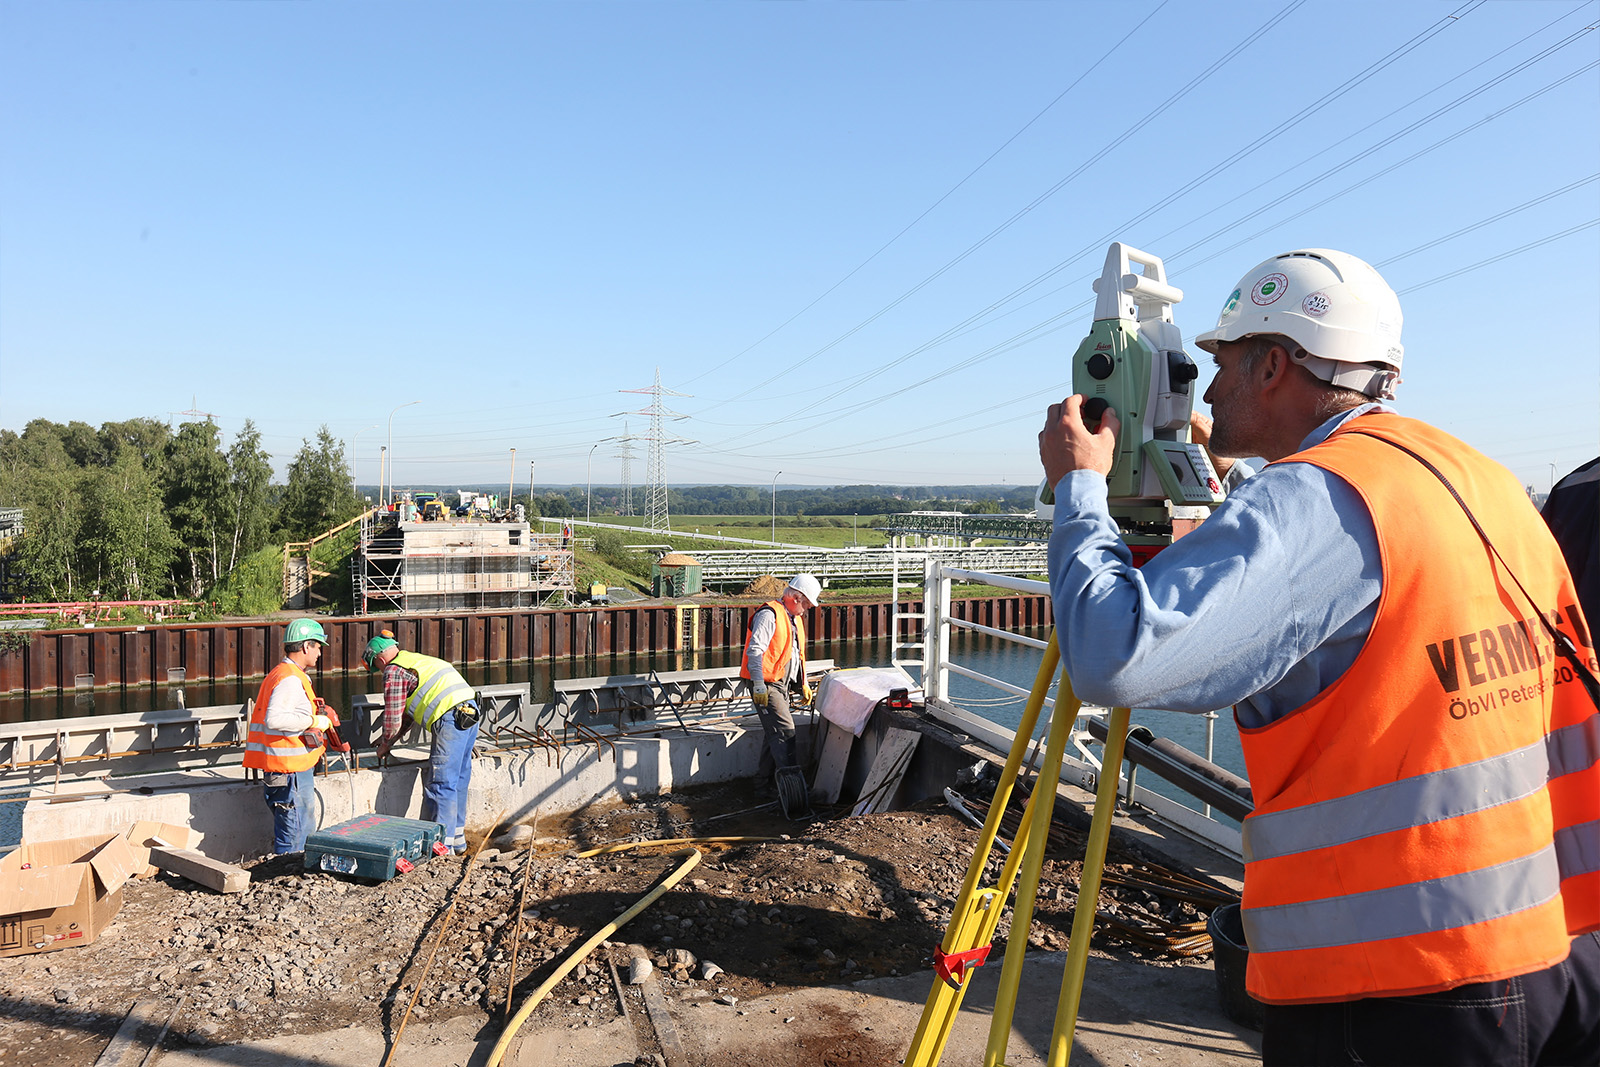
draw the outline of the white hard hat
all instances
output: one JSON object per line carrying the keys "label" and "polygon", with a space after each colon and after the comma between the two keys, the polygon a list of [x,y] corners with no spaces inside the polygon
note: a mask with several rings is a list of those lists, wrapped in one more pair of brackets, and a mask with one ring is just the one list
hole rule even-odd
{"label": "white hard hat", "polygon": [[812,607],[820,604],[821,586],[817,578],[809,573],[803,573],[795,576],[789,581],[786,591],[791,590],[801,594]]}
{"label": "white hard hat", "polygon": [[1216,327],[1196,337],[1196,345],[1214,354],[1219,343],[1237,341],[1253,335],[1274,334],[1289,337],[1306,351],[1297,360],[1321,380],[1375,397],[1393,398],[1404,351],[1400,340],[1403,316],[1396,294],[1373,267],[1353,255],[1326,249],[1301,249],[1267,259],[1243,277],[1222,308]]}

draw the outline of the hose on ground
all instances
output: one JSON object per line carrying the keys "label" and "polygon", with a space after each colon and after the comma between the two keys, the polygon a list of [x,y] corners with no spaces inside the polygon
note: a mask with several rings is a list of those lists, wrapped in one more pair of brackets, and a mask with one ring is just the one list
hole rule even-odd
{"label": "hose on ground", "polygon": [[733,844],[767,842],[777,839],[769,836],[725,836],[721,837],[705,837],[661,839],[626,842],[618,842],[578,852],[573,854],[581,859],[643,847],[687,844],[692,845]]}
{"label": "hose on ground", "polygon": [[[656,900],[681,881],[701,860],[704,854],[697,849],[691,848],[674,855],[684,861],[665,879],[631,907],[584,942],[531,994],[508,1024],[486,1062],[486,1067],[499,1067],[514,1037],[538,1005],[570,972],[613,933],[641,913]],[[650,844],[661,844],[667,842],[637,842],[616,847],[608,846],[578,855],[592,855]],[[712,841],[744,840],[723,838]]]}

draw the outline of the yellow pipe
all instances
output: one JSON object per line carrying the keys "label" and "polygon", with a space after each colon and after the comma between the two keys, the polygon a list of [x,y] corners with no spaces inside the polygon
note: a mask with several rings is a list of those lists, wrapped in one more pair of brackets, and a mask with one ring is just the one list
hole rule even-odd
{"label": "yellow pipe", "polygon": [[[996,889],[979,893],[978,886],[999,832],[1001,819],[1036,728],[1043,705],[1059,665],[1059,648],[1053,628],[1009,753],[941,947],[947,953],[979,946],[990,942],[1026,848],[1029,819],[1024,818]],[[941,1058],[968,984],[964,980],[957,991],[936,976],[904,1062],[907,1067],[935,1067]]]}
{"label": "yellow pipe", "polygon": [[1086,849],[1069,949],[1047,1062],[1048,1067],[1067,1067],[1077,1020],[1106,852],[1115,810],[1121,766],[1130,717],[1130,708],[1113,708],[1106,744],[1104,748],[1092,822]]}
{"label": "yellow pipe", "polygon": [[[486,1067],[499,1067],[511,1042],[527,1019],[550,991],[611,934],[641,913],[652,903],[682,880],[700,862],[704,854],[692,848],[676,855],[685,857],[684,862],[663,881],[626,911],[593,935],[580,946],[532,993],[508,1024],[487,1060]],[[641,842],[637,844],[649,844],[655,842]]]}
{"label": "yellow pipe", "polygon": [[1080,705],[1067,677],[1063,675],[1058,693],[1047,747],[1028,806],[1027,856],[1022,864],[1022,881],[1012,913],[1011,929],[998,986],[983,1067],[999,1067],[1003,1065],[1017,1001],[1040,875],[1055,805],[1062,761]]}

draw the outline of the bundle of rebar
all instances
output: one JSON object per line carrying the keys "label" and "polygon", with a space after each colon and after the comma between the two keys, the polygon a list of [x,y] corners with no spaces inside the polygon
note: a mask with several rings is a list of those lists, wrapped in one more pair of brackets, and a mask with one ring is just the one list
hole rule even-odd
{"label": "bundle of rebar", "polygon": [[[1168,956],[1185,957],[1207,955],[1213,947],[1206,929],[1206,918],[1216,907],[1240,900],[1236,894],[1153,861],[1133,857],[1113,840],[1109,850],[1097,911],[1097,927],[1110,936]],[[1058,860],[1071,860],[1083,856],[1087,834],[1052,820],[1046,843],[1046,856]],[[1013,838],[1021,824],[1021,812],[1015,802],[1002,814],[1000,827],[1003,837]],[[965,797],[961,799],[979,819],[987,819],[989,802]],[[1198,920],[1177,919],[1186,903],[1201,914]]]}

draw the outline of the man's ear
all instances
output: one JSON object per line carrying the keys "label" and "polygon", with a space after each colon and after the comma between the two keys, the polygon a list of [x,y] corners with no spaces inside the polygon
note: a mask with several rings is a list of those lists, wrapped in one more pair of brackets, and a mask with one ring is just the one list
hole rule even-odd
{"label": "man's ear", "polygon": [[1281,385],[1288,380],[1291,370],[1295,366],[1287,349],[1283,345],[1274,344],[1262,358],[1259,364],[1260,383],[1263,390],[1268,390]]}

